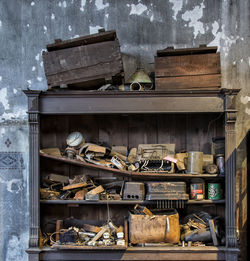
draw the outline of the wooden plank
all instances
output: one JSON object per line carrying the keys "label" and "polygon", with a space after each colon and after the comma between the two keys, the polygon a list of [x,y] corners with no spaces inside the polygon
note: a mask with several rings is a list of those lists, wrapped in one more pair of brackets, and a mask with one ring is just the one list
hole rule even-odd
{"label": "wooden plank", "polygon": [[214,74],[212,75],[197,75],[187,76],[171,77],[155,78],[156,88],[156,90],[177,89],[190,89],[205,88],[203,89],[219,88],[221,85],[221,75],[219,74]]}
{"label": "wooden plank", "polygon": [[88,184],[86,182],[82,182],[82,183],[73,184],[65,186],[64,186],[62,190],[69,190],[79,188],[86,187]]}
{"label": "wooden plank", "polygon": [[223,98],[216,96],[212,97],[210,96],[206,97],[192,96],[189,92],[189,97],[170,96],[158,97],[155,91],[156,95],[151,96],[139,94],[134,96],[118,95],[107,95],[103,94],[96,96],[87,95],[84,99],[80,94],[73,97],[61,97],[59,103],[57,95],[41,99],[41,113],[50,114],[102,114],[106,114],[110,113],[114,114],[127,113],[137,114],[139,113],[144,114],[149,113],[182,112],[186,113],[191,112],[224,112],[224,107]]}
{"label": "wooden plank", "polygon": [[167,56],[184,55],[199,54],[216,53],[217,49],[217,47],[215,46],[208,47],[206,46],[201,46],[198,48],[184,48],[176,49],[169,47],[162,50],[157,50],[157,56]]}
{"label": "wooden plank", "polygon": [[161,77],[178,76],[193,75],[220,74],[221,70],[220,69],[220,53],[214,53],[212,54],[191,55],[183,56],[179,56],[159,57],[155,57],[155,77]]}
{"label": "wooden plank", "polygon": [[50,44],[49,43],[46,47],[48,51],[53,51],[63,49],[70,48],[82,45],[86,45],[96,43],[113,40],[117,39],[116,38],[116,32],[114,31],[106,31],[108,32],[103,32],[80,37],[72,39],[62,41],[58,40],[54,42],[56,43]]}

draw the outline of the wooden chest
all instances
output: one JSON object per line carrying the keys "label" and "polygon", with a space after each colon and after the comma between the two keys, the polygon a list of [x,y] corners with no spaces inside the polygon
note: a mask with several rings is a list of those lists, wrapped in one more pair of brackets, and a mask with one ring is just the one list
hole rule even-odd
{"label": "wooden chest", "polygon": [[174,49],[173,47],[169,47],[163,50],[157,50],[157,57],[155,57],[155,88],[160,91],[174,89],[172,90],[187,89],[193,90],[198,89],[216,89],[220,88],[221,84],[220,53],[216,53],[218,47],[212,47],[200,46],[199,48],[179,49]]}
{"label": "wooden chest", "polygon": [[43,52],[43,58],[45,73],[49,89],[53,87],[75,87],[83,89],[96,89],[106,83],[118,84],[122,84],[123,74],[124,74],[122,60],[119,43],[115,31],[108,31],[100,30],[98,34],[94,34],[64,41],[60,40],[55,40],[55,43],[47,45],[47,52]]}

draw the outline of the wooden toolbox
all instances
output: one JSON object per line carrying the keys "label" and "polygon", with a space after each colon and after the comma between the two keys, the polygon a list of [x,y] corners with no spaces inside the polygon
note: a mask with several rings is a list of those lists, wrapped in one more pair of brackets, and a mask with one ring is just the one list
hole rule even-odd
{"label": "wooden toolbox", "polygon": [[211,47],[201,46],[198,48],[174,49],[173,47],[169,47],[163,50],[157,50],[157,57],[155,57],[155,88],[159,91],[172,89],[175,90],[185,89],[189,90],[202,89],[217,89],[221,87],[220,53],[216,53],[218,47]]}
{"label": "wooden toolbox", "polygon": [[99,33],[63,41],[59,39],[55,40],[55,43],[47,45],[47,52],[43,52],[43,58],[45,73],[49,89],[53,87],[75,87],[83,89],[96,89],[106,83],[121,84],[124,73],[119,43],[115,31],[109,31],[99,30]]}

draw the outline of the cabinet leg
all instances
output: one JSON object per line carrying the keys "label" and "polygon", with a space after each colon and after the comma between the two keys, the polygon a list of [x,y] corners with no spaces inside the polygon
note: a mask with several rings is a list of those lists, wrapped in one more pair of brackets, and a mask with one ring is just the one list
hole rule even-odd
{"label": "cabinet leg", "polygon": [[238,254],[237,253],[227,252],[226,255],[226,261],[238,261]]}

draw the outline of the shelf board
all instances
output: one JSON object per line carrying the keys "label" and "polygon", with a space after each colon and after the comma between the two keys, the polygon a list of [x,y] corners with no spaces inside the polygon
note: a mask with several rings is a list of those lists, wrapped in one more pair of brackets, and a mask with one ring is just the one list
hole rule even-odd
{"label": "shelf board", "polygon": [[173,178],[177,179],[178,178],[182,179],[185,178],[189,179],[192,178],[224,178],[222,177],[221,177],[217,174],[188,174],[170,173],[172,174],[166,173],[158,173],[138,172],[134,172],[112,168],[97,165],[85,162],[79,161],[81,160],[70,159],[62,156],[62,157],[50,155],[42,152],[40,152],[40,157],[41,155],[44,159],[45,158],[62,162],[66,164],[67,164],[84,167],[92,169],[100,170],[110,172],[123,176],[125,176],[138,179],[143,179],[147,178],[152,179],[158,179]]}
{"label": "shelf board", "polygon": [[[40,200],[40,203],[45,204],[69,204],[92,205],[106,205],[107,203],[110,205],[124,205],[147,204],[154,204],[157,202],[154,200],[150,200],[152,201],[147,200],[143,201],[135,200],[108,200],[110,201],[104,200],[95,201],[83,200]],[[203,200],[199,201],[193,200],[189,200],[188,199],[187,204],[224,204],[225,202],[225,200]]]}

